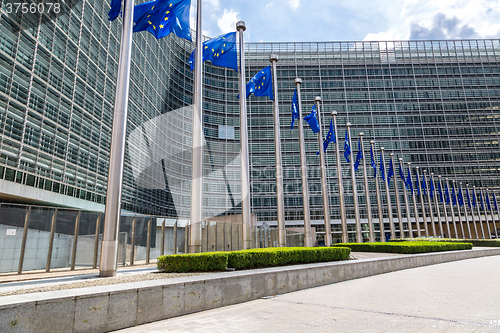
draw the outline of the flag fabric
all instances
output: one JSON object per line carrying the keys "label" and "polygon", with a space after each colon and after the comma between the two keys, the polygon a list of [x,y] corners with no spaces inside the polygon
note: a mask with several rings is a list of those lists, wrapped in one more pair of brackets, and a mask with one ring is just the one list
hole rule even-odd
{"label": "flag fabric", "polygon": [[460,188],[459,186],[457,199],[459,207],[462,207],[464,204],[464,200],[462,191],[461,186]]}
{"label": "flag fabric", "polygon": [[373,150],[372,146],[370,149],[371,159],[371,165],[374,171],[373,176],[375,178],[376,178],[377,172],[377,167],[375,161]]}
{"label": "flag fabric", "polygon": [[354,167],[355,171],[357,171],[359,167],[360,163],[363,158],[363,153],[361,147],[361,138],[359,138],[358,141],[358,150],[355,163],[354,162]]}
{"label": "flag fabric", "polygon": [[408,189],[410,190],[412,196],[413,194],[413,186],[411,178],[410,168],[408,167],[407,171],[407,175],[406,184]]}
{"label": "flag fabric", "polygon": [[427,195],[426,188],[426,178],[425,173],[423,173],[422,178],[422,182],[421,186],[423,193],[424,197],[425,196]]}
{"label": "flag fabric", "polygon": [[316,107],[314,104],[312,108],[310,114],[303,118],[309,125],[314,134],[319,132],[319,124],[317,120],[316,113]]}
{"label": "flag fabric", "polygon": [[390,184],[390,179],[394,176],[394,172],[393,163],[392,156],[390,159],[389,168],[387,176],[387,181],[389,186]]}
{"label": "flag fabric", "polygon": [[476,194],[474,188],[472,191],[472,206],[475,207],[476,207]]}
{"label": "flag fabric", "polygon": [[[236,32],[232,32],[216,37],[204,42],[202,47],[203,49],[203,53],[202,62],[209,61],[215,66],[224,67],[234,69],[237,73],[238,69],[236,39]],[[195,67],[194,61],[195,51],[193,51],[189,59],[191,71],[193,71]]]}
{"label": "flag fabric", "polygon": [[110,21],[114,21],[119,15],[121,11],[121,0],[111,0],[110,9],[110,10],[108,13],[108,20]]}
{"label": "flag fabric", "polygon": [[443,201],[443,193],[441,185],[441,182],[438,182],[438,190],[440,203],[444,202]]}
{"label": "flag fabric", "polygon": [[432,174],[430,177],[430,182],[429,189],[430,197],[433,198],[434,198],[434,191],[435,189]]}
{"label": "flag fabric", "polygon": [[[246,85],[246,89],[247,99],[252,93],[256,96],[268,96],[273,101],[273,86],[272,82],[271,65],[259,71]],[[318,129],[319,132],[319,126]]]}
{"label": "flag fabric", "polygon": [[401,179],[407,188],[408,188],[408,184],[407,186],[406,181],[404,173],[402,169],[401,164],[399,164],[399,175]]}
{"label": "flag fabric", "polygon": [[385,169],[382,156],[382,152],[380,155],[380,168],[381,176],[384,181],[386,180],[385,175]]}
{"label": "flag fabric", "polygon": [[[329,143],[333,141],[334,143],[336,142],[334,130],[333,125],[333,119],[331,119],[329,131],[326,138],[323,142],[323,149],[325,153],[329,144]],[[315,154],[318,155],[319,155],[319,151]]]}
{"label": "flag fabric", "polygon": [[134,7],[135,12],[137,8],[137,14],[134,14],[134,23],[133,32],[148,31],[154,35],[158,39],[166,36],[173,32],[179,37],[192,41],[189,23],[191,0],[156,0],[154,1],[150,1]]}
{"label": "flag fabric", "polygon": [[494,206],[496,210],[498,210],[497,201],[496,202],[496,197],[495,193],[492,193]]}
{"label": "flag fabric", "polygon": [[419,197],[421,193],[420,190],[420,186],[418,177],[418,173],[416,173],[416,180],[415,182],[416,186],[415,186],[417,191],[417,195],[419,195]]}
{"label": "flag fabric", "polygon": [[466,191],[466,195],[468,203],[468,207],[471,208],[472,208],[471,200],[469,192],[469,190],[467,187]]}
{"label": "flag fabric", "polygon": [[482,195],[480,191],[480,200],[481,210],[483,210],[484,212],[485,208],[484,210],[484,205]]}
{"label": "flag fabric", "polygon": [[488,210],[491,210],[491,206],[488,193],[485,194],[485,195],[487,207],[488,207]]}
{"label": "flag fabric", "polygon": [[457,202],[457,199],[455,191],[455,187],[453,185],[452,187],[452,194],[451,192],[452,198],[452,205],[455,206],[456,206]]}
{"label": "flag fabric", "polygon": [[345,159],[346,157],[347,162],[350,162],[350,158],[349,157],[351,154],[351,149],[349,144],[348,133],[346,129],[345,134],[344,152]]}
{"label": "flag fabric", "polygon": [[450,204],[450,198],[449,189],[447,183],[445,183],[445,198],[446,204]]}
{"label": "flag fabric", "polygon": [[297,88],[294,92],[292,100],[291,110],[292,114],[291,129],[293,129],[294,125],[295,119],[298,119],[298,107],[297,92]]}

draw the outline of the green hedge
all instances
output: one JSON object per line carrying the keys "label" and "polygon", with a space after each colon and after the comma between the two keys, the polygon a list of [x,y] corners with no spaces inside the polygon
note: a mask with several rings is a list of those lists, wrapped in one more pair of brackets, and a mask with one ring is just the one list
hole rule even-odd
{"label": "green hedge", "polygon": [[345,243],[335,244],[335,246],[349,247],[354,252],[371,252],[394,253],[411,254],[446,251],[471,249],[473,245],[470,243],[455,243],[416,241],[410,241],[408,242],[391,242],[369,243]]}
{"label": "green hedge", "polygon": [[224,271],[227,269],[228,259],[228,252],[207,252],[205,253],[169,255],[160,256],[157,261],[157,266],[158,270],[166,272],[187,272],[198,271],[202,272],[209,271]]}
{"label": "green hedge", "polygon": [[413,241],[439,242],[460,243],[471,243],[475,247],[500,247],[500,240],[490,239],[458,239],[436,238],[417,238],[413,239],[407,238],[401,239],[391,239],[390,242]]}
{"label": "green hedge", "polygon": [[350,255],[350,249],[344,247],[326,248],[311,248],[293,247],[291,248],[274,248],[254,249],[228,252],[229,256],[228,261],[228,267],[239,269],[248,269],[264,267],[279,266],[294,264],[331,261],[348,260]]}

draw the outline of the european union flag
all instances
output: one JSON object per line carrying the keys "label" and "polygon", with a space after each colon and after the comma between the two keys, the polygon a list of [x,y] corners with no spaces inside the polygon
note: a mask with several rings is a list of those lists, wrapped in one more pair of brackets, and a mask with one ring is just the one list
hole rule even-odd
{"label": "european union flag", "polygon": [[298,119],[298,107],[297,94],[297,90],[295,90],[293,95],[291,109],[292,114],[291,129],[293,129],[294,125],[295,119]]}
{"label": "european union flag", "polygon": [[158,39],[166,36],[173,32],[179,37],[192,41],[189,24],[189,20],[191,0],[154,0],[138,5],[134,7],[134,23],[133,32],[148,31],[150,32]]}
{"label": "european union flag", "polygon": [[430,197],[433,198],[434,192],[435,189],[432,175],[431,174],[430,181],[430,187],[429,192],[430,190]]}
{"label": "european union flag", "polygon": [[[202,47],[203,49],[203,53],[202,62],[209,60],[215,66],[231,68],[238,72],[238,69],[236,40],[236,32],[229,32],[231,33],[224,34],[204,42]],[[191,70],[193,71],[195,66],[194,61],[195,51],[192,51],[189,61]]]}
{"label": "european union flag", "polygon": [[466,191],[466,195],[468,203],[468,207],[471,208],[472,208],[471,200],[469,192],[469,190],[467,187]]}
{"label": "european union flag", "polygon": [[108,13],[108,19],[109,21],[113,21],[119,16],[121,9],[121,0],[111,0],[110,9],[110,10]]}
{"label": "european union flag", "polygon": [[455,192],[455,189],[453,185],[452,186],[452,203],[454,207],[457,203],[457,200]]}
{"label": "european union flag", "polygon": [[357,171],[359,167],[360,163],[360,162],[363,158],[363,153],[361,147],[361,140],[359,137],[358,142],[358,150],[355,163],[354,166],[355,171]]}
{"label": "european union flag", "polygon": [[389,170],[387,176],[387,180],[389,186],[390,184],[390,179],[394,176],[393,161],[391,156],[389,166]]}
{"label": "european union flag", "polygon": [[418,173],[416,173],[416,178],[415,185],[417,186],[415,186],[417,190],[417,195],[421,196],[420,195],[420,186],[418,177]]}
{"label": "european union flag", "polygon": [[459,207],[462,207],[464,204],[463,195],[461,187],[459,187],[458,192],[458,196],[457,200],[458,200]]}
{"label": "european union flag", "polygon": [[441,184],[442,183],[438,182],[438,190],[440,203],[444,202],[443,201],[443,194],[441,186]]}
{"label": "european union flag", "polygon": [[413,196],[413,186],[411,178],[410,168],[408,166],[407,172],[407,176],[406,183],[407,187],[410,191]]}
{"label": "european union flag", "polygon": [[[268,96],[273,101],[273,87],[272,82],[271,65],[259,71],[246,85],[246,89],[247,99],[252,93],[256,96]],[[318,129],[319,132],[319,126]]]}
{"label": "european union flag", "polygon": [[484,210],[484,205],[482,195],[480,191],[480,200],[481,210],[483,210],[484,212],[485,208]]}
{"label": "european union flag", "polygon": [[386,180],[385,175],[385,167],[383,162],[382,153],[380,155],[380,168],[381,176],[384,181]]}
{"label": "european union flag", "polygon": [[316,107],[314,104],[312,108],[310,114],[303,118],[309,125],[314,134],[319,132],[319,124],[317,120],[316,113]]}
{"label": "european union flag", "polygon": [[373,150],[372,146],[370,149],[371,159],[371,165],[374,171],[373,177],[376,178],[377,172],[377,167],[375,161]]}
{"label": "european union flag", "polygon": [[347,162],[350,162],[350,158],[349,157],[351,153],[351,149],[349,145],[349,142],[347,130],[346,129],[345,133],[344,154],[345,158],[346,158]]}
{"label": "european union flag", "polygon": [[448,186],[446,182],[445,185],[445,200],[446,204],[450,204],[450,196]]}
{"label": "european union flag", "polygon": [[[329,144],[329,143],[333,141],[335,144],[336,140],[333,125],[333,119],[331,119],[331,121],[329,131],[326,138],[323,142],[323,149],[325,153]],[[318,155],[319,155],[319,151],[315,154]]]}
{"label": "european union flag", "polygon": [[474,188],[472,191],[472,206],[475,207],[476,207],[476,194]]}
{"label": "european union flag", "polygon": [[496,202],[496,197],[495,193],[491,194],[493,195],[493,200],[495,209],[498,210],[497,201]]}
{"label": "european union flag", "polygon": [[426,180],[425,173],[423,173],[422,178],[422,182],[421,186],[423,193],[424,197],[425,196],[427,195],[426,188]]}
{"label": "european union flag", "polygon": [[403,170],[401,166],[401,164],[399,164],[399,175],[401,179],[407,188],[408,188],[408,184],[407,186],[406,181]]}
{"label": "european union flag", "polygon": [[486,203],[489,211],[490,209],[491,211],[491,206],[488,193],[486,193],[485,197],[486,199]]}

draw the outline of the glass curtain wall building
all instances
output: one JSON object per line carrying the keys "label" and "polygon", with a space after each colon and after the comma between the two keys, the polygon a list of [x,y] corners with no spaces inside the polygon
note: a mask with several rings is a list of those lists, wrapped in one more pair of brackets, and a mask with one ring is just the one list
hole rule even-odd
{"label": "glass curtain wall building", "polygon": [[[303,114],[309,113],[315,96],[322,96],[323,133],[327,133],[331,110],[338,112],[336,137],[342,148],[346,122],[352,122],[353,154],[357,153],[357,134],[364,131],[365,157],[369,158],[369,140],[415,166],[474,185],[498,190],[500,161],[499,139],[500,113],[500,40],[489,40],[298,43],[246,43],[245,50],[247,79],[269,64],[269,54],[276,53],[280,59],[277,64],[284,174],[285,210],[287,225],[300,225],[303,217],[299,153],[298,128],[291,130],[291,101],[296,77],[302,78]],[[99,210],[104,208],[121,23],[107,21],[108,4],[102,1],[84,0],[75,3],[72,9],[54,19],[35,22],[30,16],[8,14],[2,6],[0,29],[0,197],[2,202],[34,203]],[[149,33],[135,33],[133,39],[129,116],[122,208],[132,212],[188,218],[190,210],[191,144],[193,75],[187,63],[194,44],[171,35],[158,41]],[[204,63],[204,217],[239,214],[241,210],[238,84],[236,72]],[[248,100],[252,211],[259,220],[273,225],[277,219],[274,158],[272,103],[269,99],[251,96]],[[306,141],[311,217],[320,232],[323,217],[317,137],[307,127]],[[334,153],[331,146],[326,154],[330,209],[335,239],[339,237],[340,221],[338,190]],[[349,230],[354,231],[354,211],[349,167],[343,158],[342,166]],[[360,169],[357,180],[362,222],[367,219],[362,178]],[[373,217],[377,215],[373,178],[369,177]]]}

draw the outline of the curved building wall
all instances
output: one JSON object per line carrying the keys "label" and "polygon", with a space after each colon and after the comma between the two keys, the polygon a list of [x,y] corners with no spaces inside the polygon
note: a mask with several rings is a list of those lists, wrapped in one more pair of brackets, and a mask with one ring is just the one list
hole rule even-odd
{"label": "curved building wall", "polygon": [[[371,139],[403,159],[437,174],[448,175],[477,186],[499,189],[499,87],[499,40],[465,40],[461,41],[292,43],[246,43],[246,75],[249,79],[260,69],[269,65],[269,54],[278,53],[278,82],[284,174],[286,220],[291,224],[303,218],[297,129],[290,130],[290,107],[295,77],[303,78],[302,95],[304,113],[309,111],[315,96],[322,96],[323,132],[327,131],[331,110],[339,111],[337,139],[342,148],[346,121],[352,122],[353,152],[357,152],[357,132],[365,132],[365,148]],[[31,202],[102,210],[105,199],[121,23],[107,21],[108,5],[102,1],[86,0],[77,2],[72,10],[54,20],[35,24],[24,17],[9,16],[3,9],[0,24],[0,201]],[[123,209],[135,212],[183,217],[190,217],[192,103],[193,77],[187,62],[194,44],[171,35],[158,41],[147,32],[133,35],[131,79],[123,199]],[[204,63],[203,113],[204,140],[204,217],[238,213],[241,209],[238,83],[236,72]],[[269,99],[253,96],[248,99],[252,210],[261,221],[276,221],[276,206],[272,105]],[[319,221],[323,218],[316,136],[306,129],[306,148],[312,220]],[[329,148],[326,157],[331,216],[334,221],[334,231],[339,231],[339,204],[333,148]],[[348,217],[354,219],[352,191],[348,166],[343,159],[342,166]],[[361,218],[367,218],[361,173],[357,171]],[[370,176],[371,201],[375,203],[375,194]]]}

